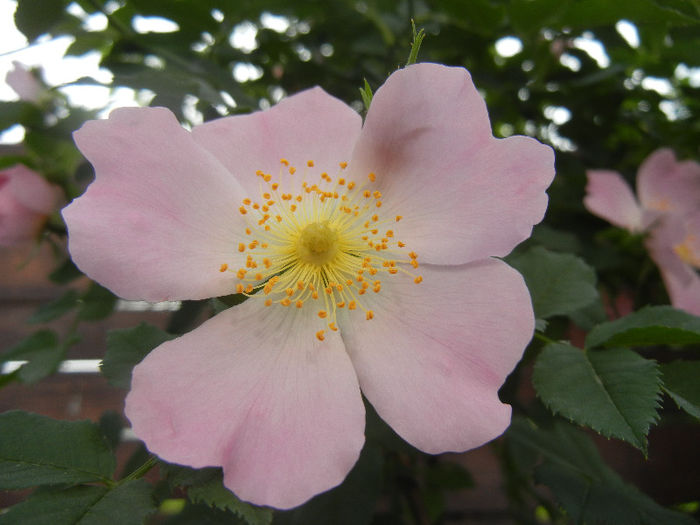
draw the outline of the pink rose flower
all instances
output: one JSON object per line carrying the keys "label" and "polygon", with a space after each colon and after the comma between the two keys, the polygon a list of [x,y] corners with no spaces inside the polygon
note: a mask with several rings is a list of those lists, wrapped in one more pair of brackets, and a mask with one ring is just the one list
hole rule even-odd
{"label": "pink rose flower", "polygon": [[700,250],[697,237],[700,208],[700,164],[693,161],[677,161],[672,151],[664,148],[653,152],[640,166],[637,176],[637,198],[619,172],[603,170],[589,170],[584,204],[590,212],[616,225],[635,233],[649,232],[645,244],[650,255],[659,268],[673,305],[696,315],[700,315],[700,278],[696,270],[700,265]]}
{"label": "pink rose flower", "polygon": [[354,110],[317,87],[285,99],[268,111],[219,119],[185,131],[166,108],[126,108],[112,112],[109,120],[88,122],[75,135],[76,143],[96,169],[96,179],[83,195],[64,210],[72,257],[82,270],[124,298],[151,300],[197,299],[240,292],[251,298],[215,316],[193,331],[154,350],[135,368],[125,410],[134,430],[152,452],[169,461],[194,467],[223,466],[225,485],[245,501],[288,509],[340,483],[357,460],[364,441],[364,408],[361,391],[399,435],[424,452],[464,451],[491,441],[508,427],[511,411],[496,394],[531,338],[534,325],[530,296],[521,276],[499,259],[528,236],[547,208],[546,189],[554,175],[552,150],[529,137],[493,138],[485,105],[465,69],[420,63],[395,72],[375,94],[365,124]]}
{"label": "pink rose flower", "polygon": [[60,189],[49,183],[37,173],[22,165],[17,165],[0,172],[0,246],[9,246],[32,240],[38,235],[48,215],[57,208],[61,194]]}
{"label": "pink rose flower", "polygon": [[17,94],[21,100],[35,103],[39,101],[45,89],[33,74],[20,62],[14,61],[13,63],[14,69],[8,72],[6,76],[6,82]]}

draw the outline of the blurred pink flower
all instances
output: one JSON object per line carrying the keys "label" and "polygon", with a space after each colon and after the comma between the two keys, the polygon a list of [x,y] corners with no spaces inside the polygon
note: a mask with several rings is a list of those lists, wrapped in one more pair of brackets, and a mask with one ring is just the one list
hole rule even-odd
{"label": "blurred pink flower", "polygon": [[108,120],[88,122],[74,135],[78,146],[95,167],[96,181],[64,211],[72,256],[81,269],[122,297],[148,300],[197,299],[239,292],[251,298],[215,316],[193,331],[154,350],[135,368],[125,410],[134,430],[152,451],[168,461],[198,467],[223,466],[225,485],[246,501],[281,508],[293,507],[341,482],[354,464],[364,443],[364,408],[360,390],[400,436],[424,452],[464,451],[498,437],[509,425],[511,409],[499,401],[497,391],[517,363],[532,335],[534,322],[529,294],[521,276],[499,259],[528,236],[547,208],[546,189],[554,175],[552,150],[528,137],[493,138],[485,105],[465,69],[420,63],[394,73],[376,93],[364,125],[358,113],[317,87],[287,98],[268,111],[219,119],[185,131],[166,108],[129,108],[113,111]]}
{"label": "blurred pink flower", "polygon": [[700,210],[700,164],[693,161],[677,161],[672,151],[664,148],[653,152],[640,166],[637,178],[637,198],[619,172],[603,170],[589,170],[584,204],[590,212],[634,233],[649,232],[645,244],[652,258],[658,266],[673,305],[700,316],[700,277],[696,271],[700,266],[700,249],[697,238],[698,214]]}
{"label": "blurred pink flower", "polygon": [[21,100],[35,103],[39,102],[45,90],[45,89],[39,81],[30,71],[26,66],[19,62],[13,61],[14,69],[8,72],[6,76],[6,82],[17,94]]}
{"label": "blurred pink flower", "polygon": [[61,193],[59,188],[49,183],[38,174],[23,165],[17,165],[0,172],[0,246],[9,246],[32,240],[37,236],[48,215],[57,209]]}

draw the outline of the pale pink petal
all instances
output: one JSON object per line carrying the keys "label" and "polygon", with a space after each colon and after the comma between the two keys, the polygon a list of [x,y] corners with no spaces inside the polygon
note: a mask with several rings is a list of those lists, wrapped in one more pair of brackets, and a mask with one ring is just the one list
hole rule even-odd
{"label": "pale pink petal", "polygon": [[74,134],[77,145],[95,168],[96,178],[84,194],[63,210],[69,233],[69,248],[74,261],[88,275],[124,298],[155,301],[171,299],[197,299],[232,293],[235,276],[232,272],[219,272],[222,263],[238,268],[244,261],[236,248],[244,236],[245,225],[238,210],[242,198],[242,190],[232,175],[208,152],[196,143],[189,132],[183,129],[169,110],[162,108],[124,108],[113,111],[108,120],[90,121]]}
{"label": "pale pink petal", "polygon": [[7,246],[31,240],[37,235],[48,215],[57,209],[61,193],[59,188],[50,184],[37,173],[22,165],[18,165],[7,169],[0,173],[0,246]]}
{"label": "pale pink petal", "polygon": [[607,170],[587,170],[588,182],[586,188],[586,195],[583,202],[588,211],[616,226],[621,227],[633,232],[638,232],[642,230],[642,211],[630,187],[619,173]]}
{"label": "pale pink petal", "polygon": [[224,466],[224,484],[239,497],[251,503],[289,509],[340,483],[357,460],[364,441],[364,408],[354,371],[338,334],[329,332],[323,342],[315,338],[318,320],[309,310],[285,309],[277,304],[266,309],[260,300],[255,298],[218,315],[190,333],[159,347],[134,369],[131,391],[126,399],[126,413],[137,436],[144,440],[150,450],[165,460],[195,467]]}
{"label": "pale pink petal", "polygon": [[[340,170],[339,162],[348,162],[362,123],[360,115],[344,103],[317,87],[286,98],[267,111],[223,118],[205,123],[194,128],[193,135],[200,145],[215,155],[236,177],[249,193],[248,197],[255,198],[259,192],[259,180],[254,174],[259,170],[277,177],[283,167],[279,161],[284,158],[297,170],[294,177],[300,181],[307,174],[310,183],[317,182],[321,173],[326,172],[333,176]],[[306,166],[310,159],[314,164],[313,169]]]}
{"label": "pale pink petal", "polygon": [[[683,217],[667,217],[657,228],[655,228],[645,242],[651,257],[658,266],[672,304],[675,307],[700,316],[700,277],[697,270],[690,264],[682,259],[678,254],[677,247],[687,241],[688,230]],[[700,230],[692,230],[696,232]]]}
{"label": "pale pink petal", "polygon": [[458,264],[492,255],[506,255],[517,244],[529,236],[533,226],[543,218],[548,200],[545,191],[554,176],[554,157],[551,149],[530,138],[519,136],[502,139],[493,138],[485,105],[465,69],[429,64],[417,64],[395,72],[375,94],[349,169],[357,179],[375,173],[377,186],[383,196],[383,208],[389,216],[396,214],[403,217],[401,233],[403,240],[427,262],[445,264]]}
{"label": "pale pink petal", "polygon": [[32,102],[38,102],[44,89],[40,83],[22,63],[13,60],[14,68],[6,74],[6,82],[17,94],[21,100]]}
{"label": "pale pink petal", "polygon": [[649,156],[640,167],[637,176],[637,191],[642,207],[652,210],[663,212],[683,213],[700,208],[700,164],[693,161],[677,162],[672,150],[664,148],[656,151]]}
{"label": "pale pink petal", "polygon": [[381,292],[363,295],[363,303],[374,312],[374,318],[367,322],[364,315],[344,312],[341,322],[342,335],[358,375],[362,390],[382,418],[404,439],[421,450],[430,453],[467,450],[479,446],[501,434],[509,426],[511,408],[499,401],[497,391],[519,360],[533,333],[534,319],[530,297],[521,275],[500,260],[486,259],[461,266],[421,266],[417,271],[425,279],[418,285],[400,275],[383,278]]}

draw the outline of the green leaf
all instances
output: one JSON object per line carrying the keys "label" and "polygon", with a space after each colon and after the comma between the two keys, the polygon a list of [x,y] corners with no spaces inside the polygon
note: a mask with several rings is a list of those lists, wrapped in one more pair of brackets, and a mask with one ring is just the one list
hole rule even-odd
{"label": "green leaf", "polygon": [[157,346],[175,337],[148,323],[142,323],[133,328],[109,331],[107,335],[107,349],[101,365],[101,372],[112,385],[126,389],[130,388],[132,368],[137,364],[152,350]]}
{"label": "green leaf", "polygon": [[45,304],[38,308],[35,312],[27,321],[29,323],[44,323],[52,320],[58,318],[77,306],[79,294],[76,290],[71,289],[58,298]]}
{"label": "green leaf", "polygon": [[676,402],[678,406],[694,417],[700,419],[700,361],[690,361],[678,360],[673,362],[661,365],[661,369],[664,386],[664,391]]}
{"label": "green leaf", "polygon": [[57,484],[102,481],[109,480],[115,468],[115,459],[97,427],[89,421],[61,421],[38,415],[19,411],[12,411],[0,415],[0,489],[17,489],[46,484]]}
{"label": "green leaf", "polygon": [[141,525],[147,516],[156,510],[151,496],[152,488],[145,480],[132,480],[119,485],[112,490],[99,486],[80,486],[63,489],[52,488],[39,490],[27,500],[12,507],[2,518],[7,525],[19,525],[31,523],[33,525]]}
{"label": "green leaf", "polygon": [[627,484],[611,469],[606,465],[588,436],[563,422],[557,422],[553,428],[539,428],[527,420],[515,418],[506,434],[507,443],[516,445],[540,457],[540,463],[535,470],[535,477],[538,482],[547,485],[569,516],[571,523],[608,523],[618,525],[691,525],[696,522],[690,517],[662,507],[636,488]]}
{"label": "green leaf", "polygon": [[62,0],[19,0],[17,4],[17,9],[15,13],[15,23],[17,27],[27,38],[30,41],[47,32],[56,24],[60,21],[63,16],[63,11],[68,2]]}
{"label": "green leaf", "polygon": [[522,274],[530,291],[536,317],[542,319],[557,315],[565,315],[576,311],[586,306],[595,300],[599,296],[596,287],[596,276],[594,270],[579,258],[569,254],[560,254],[551,252],[541,247],[536,247],[522,254],[508,258],[507,262]]}
{"label": "green leaf", "polygon": [[229,490],[222,484],[223,474],[220,468],[191,469],[174,465],[167,465],[168,482],[173,486],[186,487],[189,499],[195,503],[203,503],[213,508],[230,511],[237,515],[250,525],[269,525],[272,521],[273,514],[271,509],[260,507],[241,501]]}
{"label": "green leaf", "polygon": [[278,512],[275,516],[275,525],[323,525],[331,523],[335,525],[363,525],[371,523],[382,486],[383,456],[379,447],[366,444],[358,461],[341,485],[329,491],[317,496],[302,506],[287,512]]}
{"label": "green leaf", "polygon": [[590,331],[586,339],[586,347],[591,348],[599,346],[646,346],[666,344],[671,345],[677,345],[696,344],[700,343],[700,317],[694,316],[686,312],[667,306],[650,306],[619,319],[599,325]]}
{"label": "green leaf", "polygon": [[50,330],[41,330],[32,334],[12,347],[0,357],[0,362],[14,360],[27,361],[27,363],[21,366],[17,372],[16,378],[22,382],[31,384],[54,372],[58,367],[65,355],[65,346],[60,344],[57,334]]}
{"label": "green leaf", "polygon": [[66,259],[54,270],[48,276],[51,281],[57,284],[66,284],[82,276],[83,276],[82,272],[77,268],[71,259]]}
{"label": "green leaf", "polygon": [[100,320],[108,316],[112,313],[117,300],[117,297],[105,288],[93,282],[88,289],[86,293],[82,295],[78,316],[81,320],[90,321]]}
{"label": "green leaf", "polygon": [[646,438],[651,424],[656,421],[661,385],[658,365],[653,361],[645,359],[628,349],[613,349],[601,351],[584,351],[564,343],[554,343],[546,346],[539,355],[534,367],[533,382],[538,395],[551,410],[579,424],[590,427],[607,437],[616,437],[630,443],[646,453]]}

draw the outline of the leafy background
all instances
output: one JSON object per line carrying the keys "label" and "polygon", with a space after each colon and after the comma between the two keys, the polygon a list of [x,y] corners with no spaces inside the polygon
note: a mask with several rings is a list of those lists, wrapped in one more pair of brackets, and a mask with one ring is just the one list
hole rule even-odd
{"label": "leafy background", "polygon": [[[411,20],[427,34],[418,59],[467,67],[486,100],[495,135],[528,134],[555,147],[557,171],[546,219],[507,260],[527,278],[538,319],[538,331],[523,360],[499,393],[514,409],[514,422],[504,436],[490,446],[497,461],[506,505],[499,514],[479,514],[459,506],[459,495],[473,489],[474,479],[457,456],[427,457],[404,443],[369,410],[366,448],[344,484],[289,513],[253,508],[223,489],[219,469],[194,470],[162,463],[124,438],[125,419],[108,411],[96,422],[59,420],[13,409],[0,415],[0,491],[0,523],[85,524],[89,523],[250,524],[556,523],[693,524],[699,515],[700,319],[670,307],[657,270],[644,251],[642,239],[611,227],[583,209],[585,169],[606,168],[620,170],[632,183],[640,162],[657,147],[672,147],[680,159],[699,157],[700,2],[696,0],[311,0],[307,1],[141,0],[18,0],[15,23],[30,41],[64,35],[74,38],[67,54],[101,53],[101,66],[112,73],[111,87],[131,87],[152,104],[170,107],[185,125],[270,106],[285,95],[317,84],[362,111],[361,85],[376,89],[392,71],[406,63],[413,35]],[[53,292],[26,320],[26,336],[3,344],[0,362],[22,360],[28,363],[0,377],[0,399],[8,409],[22,394],[51,380],[65,358],[78,356],[82,338],[91,337],[105,319],[119,319],[117,297],[83,277],[66,257],[65,230],[58,213],[49,220],[34,258],[42,258]],[[0,168],[23,161],[63,188],[67,201],[79,195],[92,178],[91,169],[74,147],[69,134],[97,112],[78,107],[57,88],[49,86],[40,102],[0,102],[0,131],[20,123],[26,131],[22,147],[0,148]],[[194,327],[210,314],[241,301],[235,296],[185,304],[170,315],[149,313],[98,338],[103,374],[119,400],[129,384],[131,368],[157,344]],[[177,32],[137,32],[136,17],[162,17],[177,24]],[[505,37],[517,38],[521,50],[509,57],[496,51],[496,42]],[[244,30],[255,32],[255,46],[241,47],[232,36]],[[99,14],[106,17],[105,29],[90,30],[85,18]],[[620,22],[636,27],[639,43],[624,38]],[[98,81],[85,77],[74,84],[93,85]],[[597,44],[603,55],[588,51]]]}

